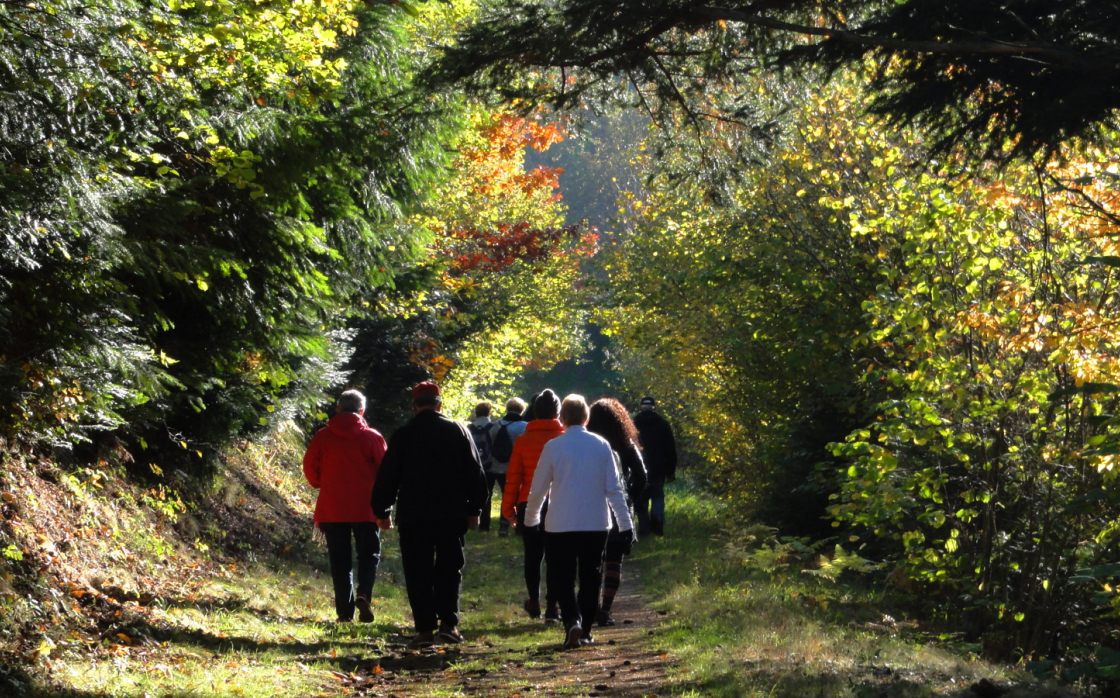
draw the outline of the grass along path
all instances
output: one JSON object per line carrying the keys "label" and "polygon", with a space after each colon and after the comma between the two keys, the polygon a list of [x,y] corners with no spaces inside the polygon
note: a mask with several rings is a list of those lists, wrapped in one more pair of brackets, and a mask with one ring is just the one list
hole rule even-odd
{"label": "grass along path", "polygon": [[406,646],[413,634],[405,600],[395,533],[384,535],[383,561],[375,591],[375,623],[334,624],[325,558],[319,548],[311,548],[310,564],[257,565],[251,569],[211,569],[196,576],[180,598],[165,597],[147,606],[128,600],[109,616],[116,620],[100,634],[106,640],[59,647],[52,662],[52,673],[64,688],[49,695],[146,697],[311,695],[428,696],[479,695],[483,696],[572,695],[646,696],[658,694],[669,656],[655,648],[658,614],[642,602],[631,581],[617,603],[618,626],[597,630],[595,646],[562,652],[560,627],[528,619],[522,610],[521,545],[517,537],[499,538],[493,533],[468,533],[468,565],[462,598],[464,645],[412,650]]}

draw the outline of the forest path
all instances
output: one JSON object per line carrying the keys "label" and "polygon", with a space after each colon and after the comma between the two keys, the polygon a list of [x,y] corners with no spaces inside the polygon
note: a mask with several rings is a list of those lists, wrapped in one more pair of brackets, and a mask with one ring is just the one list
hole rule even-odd
{"label": "forest path", "polygon": [[[659,696],[671,658],[653,647],[660,614],[648,606],[635,584],[633,566],[614,603],[615,626],[594,628],[594,644],[572,650],[563,650],[560,624],[552,624],[546,642],[526,652],[503,648],[489,637],[471,631],[469,614],[464,619],[466,641],[460,645],[440,645],[420,650],[408,648],[409,637],[403,634],[390,639],[382,656],[361,664],[343,680],[365,696],[475,695],[480,696],[551,696],[555,695],[640,697]],[[525,625],[538,626],[542,621],[525,618]],[[518,633],[514,626],[502,633]]]}

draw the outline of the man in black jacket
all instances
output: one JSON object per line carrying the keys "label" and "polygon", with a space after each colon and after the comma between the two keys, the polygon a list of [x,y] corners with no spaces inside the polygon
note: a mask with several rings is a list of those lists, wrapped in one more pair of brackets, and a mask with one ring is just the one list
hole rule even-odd
{"label": "man in black jacket", "polygon": [[464,537],[467,530],[477,528],[482,508],[487,500],[486,480],[474,442],[465,426],[440,414],[441,398],[438,386],[425,380],[413,389],[414,417],[391,436],[372,494],[372,508],[386,528],[393,525],[389,510],[396,504],[395,518],[407,591],[417,635],[412,644],[419,648],[435,643],[437,625],[439,640],[450,643],[462,642],[463,638],[458,629],[462,571],[465,564]]}
{"label": "man in black jacket", "polygon": [[659,536],[664,534],[665,509],[664,488],[665,482],[674,482],[677,463],[677,451],[674,435],[668,422],[656,412],[656,403],[652,397],[646,396],[641,399],[638,412],[633,420],[638,432],[648,476],[648,485],[635,502],[637,511],[639,536],[648,535],[651,531]]}

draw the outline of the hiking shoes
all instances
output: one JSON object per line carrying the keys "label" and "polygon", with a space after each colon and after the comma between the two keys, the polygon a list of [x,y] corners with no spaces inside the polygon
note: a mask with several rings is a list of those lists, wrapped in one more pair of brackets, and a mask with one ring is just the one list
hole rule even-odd
{"label": "hiking shoes", "polygon": [[544,617],[545,623],[557,623],[561,622],[561,617],[560,612],[557,606],[552,606],[545,612]]}
{"label": "hiking shoes", "polygon": [[598,610],[596,621],[600,627],[605,627],[614,626],[616,623],[612,616],[611,612],[608,610]]}
{"label": "hiking shoes", "polygon": [[418,649],[430,647],[435,643],[434,633],[431,631],[423,631],[418,633],[409,644],[409,648]]}
{"label": "hiking shoes", "polygon": [[523,607],[531,619],[537,619],[541,617],[541,611],[539,601],[535,599],[526,599],[523,605]]}
{"label": "hiking shoes", "polygon": [[583,631],[580,625],[576,624],[573,624],[567,628],[565,635],[565,641],[563,645],[563,649],[575,649],[581,647],[581,640],[583,636]]}
{"label": "hiking shoes", "polygon": [[442,627],[439,631],[438,635],[439,639],[446,643],[453,644],[460,644],[464,642],[464,637],[456,627]]}
{"label": "hiking shoes", "polygon": [[580,639],[579,640],[579,644],[582,648],[582,646],[589,646],[595,643],[594,638],[588,630],[584,630]]}
{"label": "hiking shoes", "polygon": [[358,596],[355,601],[355,606],[358,612],[358,620],[363,623],[370,623],[374,621],[374,614],[371,608],[370,600],[364,596]]}

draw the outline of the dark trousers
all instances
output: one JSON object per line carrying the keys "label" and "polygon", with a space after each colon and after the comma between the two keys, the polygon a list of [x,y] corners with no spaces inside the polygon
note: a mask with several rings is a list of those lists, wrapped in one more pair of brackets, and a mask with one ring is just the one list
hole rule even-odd
{"label": "dark trousers", "polygon": [[[480,520],[479,531],[489,531],[491,523],[491,505],[493,492],[495,484],[498,486],[499,498],[504,491],[505,487],[505,473],[496,473],[486,472],[487,488],[487,501],[483,509]],[[499,516],[499,528],[504,529],[509,527],[509,522],[503,517]]]}
{"label": "dark trousers", "polygon": [[[546,560],[546,549],[544,528],[543,523],[533,527],[524,526],[526,503],[518,504],[517,513],[518,529],[521,533],[524,550],[524,575],[529,598],[539,602],[541,581],[542,577],[541,570],[542,563]],[[552,608],[557,601],[550,584],[546,590],[546,609]],[[542,522],[547,511],[547,501],[542,508],[541,517]]]}
{"label": "dark trousers", "polygon": [[[603,567],[603,556],[607,538],[607,531],[545,532],[546,553],[548,560],[548,583],[550,592],[554,594],[560,606],[561,615],[565,628],[578,623],[587,634],[596,618]],[[577,596],[576,587],[577,575],[579,587]]]}
{"label": "dark trousers", "polygon": [[665,514],[665,500],[664,489],[666,478],[663,474],[657,475],[649,474],[648,484],[645,490],[638,494],[635,503],[638,521],[638,532],[640,536],[649,535],[651,528],[651,517],[655,518],[664,524]]}
{"label": "dark trousers", "polygon": [[437,520],[421,522],[409,522],[399,527],[399,542],[408,598],[414,616],[414,626],[417,632],[435,631],[439,627],[456,627],[459,623],[459,603],[463,568],[465,564],[464,541],[467,525],[465,520]]}
{"label": "dark trousers", "polygon": [[[330,569],[333,584],[337,617],[342,620],[353,620],[356,595],[370,598],[380,558],[381,549],[378,525],[373,522],[320,522],[319,527],[326,539]],[[356,593],[354,587],[351,550],[351,536],[353,537],[357,561],[356,570],[357,574]]]}

